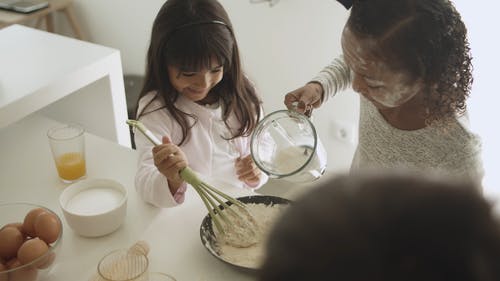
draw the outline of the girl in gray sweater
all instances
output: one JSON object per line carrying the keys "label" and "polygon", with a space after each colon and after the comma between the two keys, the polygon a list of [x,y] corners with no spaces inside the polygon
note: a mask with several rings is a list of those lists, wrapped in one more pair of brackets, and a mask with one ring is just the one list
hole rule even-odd
{"label": "girl in gray sweater", "polygon": [[468,178],[480,182],[483,176],[480,139],[469,130],[465,103],[471,89],[472,77],[472,66],[466,28],[459,14],[449,0],[372,0],[368,1],[354,0],[349,18],[344,28],[341,41],[343,54],[324,69],[310,83],[285,95],[285,103],[290,109],[293,103],[299,102],[298,111],[309,113],[340,91],[350,86],[361,95],[360,106],[359,140],[352,164],[352,169],[374,166],[387,168],[400,167],[441,173]]}

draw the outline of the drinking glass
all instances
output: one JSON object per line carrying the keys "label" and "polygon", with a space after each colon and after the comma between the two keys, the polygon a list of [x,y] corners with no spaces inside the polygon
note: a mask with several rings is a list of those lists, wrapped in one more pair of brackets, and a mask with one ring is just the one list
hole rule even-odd
{"label": "drinking glass", "polygon": [[85,148],[84,133],[84,128],[77,124],[62,124],[48,130],[48,138],[57,171],[60,179],[65,183],[71,183],[83,178],[86,176]]}
{"label": "drinking glass", "polygon": [[153,272],[149,274],[149,281],[176,281],[176,279],[172,276],[164,273],[158,272]]}
{"label": "drinking glass", "polygon": [[149,261],[146,255],[137,251],[131,251],[127,249],[120,249],[111,252],[102,258],[98,265],[97,269],[99,278],[96,280],[103,281],[121,281],[125,280],[130,281],[149,281],[149,270],[148,272]]}

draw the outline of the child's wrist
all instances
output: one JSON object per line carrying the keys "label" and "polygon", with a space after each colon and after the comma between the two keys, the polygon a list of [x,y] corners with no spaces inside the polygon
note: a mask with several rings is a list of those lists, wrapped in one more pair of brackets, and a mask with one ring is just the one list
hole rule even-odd
{"label": "child's wrist", "polygon": [[260,181],[250,182],[245,180],[244,182],[248,187],[253,188],[257,187],[258,186]]}
{"label": "child's wrist", "polygon": [[324,96],[325,92],[321,83],[317,81],[311,81],[307,83],[308,85],[312,86],[314,91],[320,96],[321,103],[323,103],[324,99]]}
{"label": "child's wrist", "polygon": [[184,185],[186,185],[186,183],[182,180],[179,181],[167,179],[169,189],[170,189],[172,195],[174,195],[177,191],[180,188]]}

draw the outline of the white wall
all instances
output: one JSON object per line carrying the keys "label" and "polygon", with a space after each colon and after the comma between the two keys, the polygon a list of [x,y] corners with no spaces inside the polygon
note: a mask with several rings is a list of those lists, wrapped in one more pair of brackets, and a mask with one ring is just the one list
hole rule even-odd
{"label": "white wall", "polygon": [[486,194],[500,198],[500,119],[499,115],[500,111],[500,94],[498,80],[498,69],[500,65],[499,52],[500,47],[498,37],[500,34],[497,29],[500,25],[500,19],[498,12],[500,8],[500,4],[496,1],[491,1],[481,0],[477,1],[465,0],[454,0],[455,5],[461,14],[465,23],[468,28],[471,51],[473,56],[474,76],[474,82],[470,98],[468,103],[471,123],[473,129],[482,137],[483,145],[483,160],[486,172],[484,182],[485,190]]}
{"label": "white wall", "polygon": [[[348,14],[342,6],[333,0],[282,0],[271,8],[267,3],[251,4],[249,0],[220,0],[229,14],[233,24],[247,74],[256,84],[263,98],[266,112],[270,112],[284,108],[283,98],[286,93],[304,84],[340,52],[340,33]],[[125,74],[143,74],[145,67],[145,56],[149,41],[151,26],[156,14],[165,0],[140,1],[128,0],[75,0],[74,5],[79,20],[90,41],[107,46],[120,49]],[[347,92],[340,95],[326,107],[315,112],[314,121],[321,138],[329,154],[329,171],[348,170],[354,149],[354,143],[338,141],[333,138],[336,133],[332,128],[331,120],[336,120],[348,129],[350,134],[356,134],[358,113],[357,95],[352,92]],[[58,21],[64,33],[71,34],[61,16]]]}
{"label": "white wall", "polygon": [[[340,52],[339,38],[342,27],[348,14],[344,8],[334,0],[280,0],[275,6],[271,7],[265,3],[251,5],[248,0],[220,0],[227,10],[233,23],[247,73],[256,83],[263,97],[267,113],[283,108],[282,99],[285,93],[303,84],[316,74],[324,65]],[[487,194],[500,194],[500,152],[497,144],[500,144],[497,106],[500,101],[499,95],[495,81],[499,62],[497,50],[499,49],[496,29],[500,24],[499,16],[495,14],[500,8],[496,1],[476,0],[454,0],[468,27],[474,60],[474,85],[469,105],[472,128],[482,136],[484,148],[484,162],[486,170],[485,184]],[[143,74],[145,55],[149,39],[151,24],[163,0],[136,1],[132,0],[75,0],[75,7],[78,17],[91,41],[121,50],[124,72],[128,74]],[[331,128],[334,119],[355,136],[358,116],[358,98],[351,90],[339,95],[326,106],[316,111],[314,121],[329,154],[329,171],[347,170],[353,151],[353,144],[335,140],[336,131]]]}

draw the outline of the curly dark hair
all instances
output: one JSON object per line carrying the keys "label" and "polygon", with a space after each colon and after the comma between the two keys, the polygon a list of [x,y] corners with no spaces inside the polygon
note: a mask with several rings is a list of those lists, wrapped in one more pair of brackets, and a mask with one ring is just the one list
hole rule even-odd
{"label": "curly dark hair", "polygon": [[458,114],[462,114],[466,108],[465,101],[469,95],[473,79],[472,74],[472,59],[469,46],[466,27],[462,20],[460,15],[449,0],[354,0],[352,10],[347,24],[356,35],[364,38],[368,37],[376,40],[378,44],[374,53],[389,62],[390,67],[397,71],[404,71],[412,77],[422,79],[426,86],[424,105],[427,110],[425,118],[427,122],[453,118]]}

